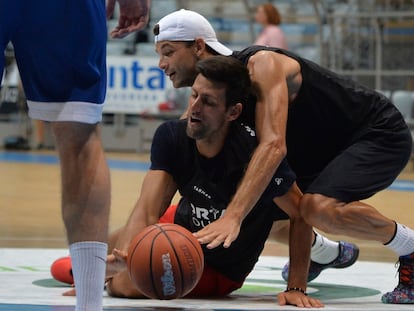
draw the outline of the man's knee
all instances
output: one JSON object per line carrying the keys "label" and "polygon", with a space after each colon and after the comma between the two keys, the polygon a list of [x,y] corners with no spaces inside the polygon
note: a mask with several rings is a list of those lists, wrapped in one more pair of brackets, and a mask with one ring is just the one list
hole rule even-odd
{"label": "man's knee", "polygon": [[96,147],[96,144],[100,144],[99,127],[97,124],[89,124],[73,122],[52,122],[51,125],[53,133],[55,137],[56,144],[60,151],[62,148],[65,152],[70,152],[79,153],[79,150],[85,151],[85,147],[87,151],[93,152]]}
{"label": "man's knee", "polygon": [[312,222],[312,220],[319,211],[319,207],[321,206],[320,202],[321,200],[320,195],[314,194],[304,194],[300,202],[300,212],[302,216],[308,223]]}
{"label": "man's knee", "polygon": [[319,194],[304,194],[300,202],[300,211],[302,216],[307,223],[328,233],[335,233],[340,221],[339,220],[341,217],[341,211],[340,206],[344,204],[335,199]]}

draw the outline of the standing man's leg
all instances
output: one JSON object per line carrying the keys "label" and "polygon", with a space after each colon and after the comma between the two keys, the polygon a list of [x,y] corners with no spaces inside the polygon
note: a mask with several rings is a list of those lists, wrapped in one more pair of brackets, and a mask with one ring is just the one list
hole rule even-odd
{"label": "standing man's leg", "polygon": [[11,37],[29,109],[29,117],[51,122],[61,167],[62,214],[66,229],[73,269],[74,282],[77,290],[76,311],[102,311],[103,294],[107,248],[106,242],[110,201],[110,187],[109,174],[97,126],[101,119],[106,90],[106,43],[107,39],[105,1],[99,0],[90,1],[76,0],[45,1],[41,7],[37,2],[18,0],[10,2],[17,6],[15,20],[20,26],[9,31],[15,31]]}
{"label": "standing man's leg", "polygon": [[[29,117],[52,122],[61,165],[62,190],[62,211],[73,262],[73,269],[75,284],[78,290],[76,311],[101,311],[107,249],[106,241],[110,200],[110,190],[109,175],[96,125],[101,119],[106,83],[106,42],[107,38],[105,6],[105,1],[62,0],[58,1],[50,0],[39,3],[35,1],[16,0],[12,1],[0,1],[0,46],[3,50],[8,42],[12,43],[29,109]],[[4,65],[4,58],[0,56],[0,72]]]}
{"label": "standing man's leg", "polygon": [[[60,160],[62,185],[62,212],[67,234],[73,266],[74,281],[77,289],[77,298],[76,311],[101,311],[107,249],[106,245],[111,190],[108,169],[99,135],[97,123],[101,120],[106,88],[106,54],[107,30],[105,1],[101,0],[54,0],[42,1],[42,6],[35,1],[16,0],[12,1],[0,1],[0,47],[4,49],[7,43],[12,41],[29,109],[29,116],[36,119],[52,122],[52,127]],[[120,9],[119,23],[112,35],[118,37],[122,37],[145,26],[148,21],[150,0],[125,0],[118,2]],[[109,13],[113,13],[116,0],[108,0]],[[0,73],[4,65],[4,59],[0,56]]]}
{"label": "standing man's leg", "polygon": [[60,159],[61,167],[62,191],[62,212],[67,234],[77,295],[77,311],[90,310],[102,310],[102,298],[103,292],[107,251],[107,242],[110,201],[110,177],[99,135],[98,124],[84,124],[72,122],[55,122],[52,126]]}

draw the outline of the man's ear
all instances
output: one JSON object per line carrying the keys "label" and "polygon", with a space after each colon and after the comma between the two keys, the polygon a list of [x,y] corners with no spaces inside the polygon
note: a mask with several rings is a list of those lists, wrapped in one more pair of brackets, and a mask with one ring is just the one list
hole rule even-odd
{"label": "man's ear", "polygon": [[198,57],[199,57],[205,52],[206,48],[205,40],[202,38],[196,38],[195,40],[194,49],[195,47],[195,52],[197,56]]}
{"label": "man's ear", "polygon": [[229,115],[228,113],[229,121],[231,121],[236,120],[240,115],[242,111],[243,105],[241,103],[237,103],[229,108]]}

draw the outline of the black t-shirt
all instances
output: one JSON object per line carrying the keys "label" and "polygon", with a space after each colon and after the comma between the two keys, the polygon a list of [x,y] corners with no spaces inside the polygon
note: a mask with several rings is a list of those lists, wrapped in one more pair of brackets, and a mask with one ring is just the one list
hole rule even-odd
{"label": "black t-shirt", "polygon": [[[295,59],[301,65],[302,84],[296,98],[289,105],[286,135],[287,157],[289,164],[296,174],[298,184],[303,185],[309,184],[337,155],[362,137],[381,135],[383,129],[387,130],[392,129],[398,130],[405,127],[404,121],[395,106],[384,96],[357,83],[346,77],[339,75],[293,53],[282,49],[259,46],[252,46],[240,51],[234,52],[232,56],[247,64],[250,57],[261,50],[269,50]],[[241,121],[254,127],[255,105],[255,98],[251,96],[251,101],[242,111]]]}
{"label": "black t-shirt", "polygon": [[[198,153],[194,139],[189,138],[186,134],[186,120],[179,121],[167,121],[160,126],[154,135],[151,152],[151,170],[163,170],[172,175],[177,185],[182,198],[179,203],[174,221],[193,232],[198,231],[224,214],[227,205],[236,191],[254,150],[257,145],[257,139],[253,130],[236,122],[232,123],[229,133],[222,150],[214,158],[205,158]],[[274,204],[273,198],[284,195],[295,181],[295,175],[290,169],[286,161],[282,161],[272,180],[259,201],[242,223],[240,234],[230,247],[226,249],[221,246],[211,250],[203,248],[206,263],[231,279],[238,281],[243,280],[253,268],[262,250],[274,220],[288,218],[286,214]]]}

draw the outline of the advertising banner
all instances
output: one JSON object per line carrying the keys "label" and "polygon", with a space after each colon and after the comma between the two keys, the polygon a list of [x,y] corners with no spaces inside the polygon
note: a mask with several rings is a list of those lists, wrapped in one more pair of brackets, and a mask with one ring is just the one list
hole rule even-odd
{"label": "advertising banner", "polygon": [[149,114],[154,114],[159,112],[158,105],[166,100],[167,90],[173,89],[171,82],[161,69],[158,66],[158,58],[154,57],[130,56],[107,56],[107,71],[108,79],[107,83],[108,87],[104,109],[104,113]]}

